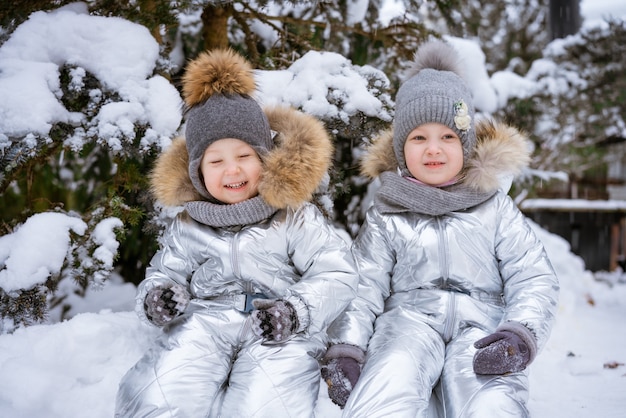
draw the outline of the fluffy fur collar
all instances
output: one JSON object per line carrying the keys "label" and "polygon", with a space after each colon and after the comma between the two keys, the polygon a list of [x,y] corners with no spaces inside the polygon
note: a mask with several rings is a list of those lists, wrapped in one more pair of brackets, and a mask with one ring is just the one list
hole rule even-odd
{"label": "fluffy fur collar", "polygon": [[[296,208],[306,201],[310,201],[314,193],[329,169],[333,151],[333,145],[322,123],[313,117],[291,108],[282,107],[264,108],[272,130],[278,133],[275,139],[276,146],[263,160],[264,167],[258,193],[266,203],[276,208]],[[150,177],[151,190],[156,199],[166,206],[179,206],[185,203],[205,199],[194,189],[188,174],[188,155],[183,137],[174,140],[171,146],[159,156]]]}
{"label": "fluffy fur collar", "polygon": [[[471,188],[484,192],[489,192],[497,190],[499,186],[498,177],[507,174],[517,175],[529,164],[531,149],[529,139],[520,131],[503,123],[490,120],[480,120],[476,125],[477,143],[473,155],[465,165],[464,183]],[[375,178],[385,171],[396,171],[398,166],[392,146],[393,136],[393,130],[386,130],[376,137],[361,162],[361,173],[370,178]]]}

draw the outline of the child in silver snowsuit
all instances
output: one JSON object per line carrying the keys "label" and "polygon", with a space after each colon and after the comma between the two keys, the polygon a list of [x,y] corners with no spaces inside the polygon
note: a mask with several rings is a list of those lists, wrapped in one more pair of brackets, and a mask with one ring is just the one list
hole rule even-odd
{"label": "child in silver snowsuit", "polygon": [[553,324],[559,288],[556,276],[542,244],[510,197],[498,188],[501,180],[519,172],[530,161],[527,139],[516,129],[488,120],[477,122],[470,91],[459,73],[461,64],[453,48],[444,42],[429,42],[418,50],[410,77],[401,85],[396,98],[396,112],[392,130],[381,135],[372,145],[361,165],[365,174],[381,180],[374,202],[352,247],[360,272],[358,296],[329,329],[331,342],[322,371],[332,400],[343,407],[343,417],[429,417],[431,394],[437,402],[440,417],[527,417],[528,392],[527,367],[545,344]]}
{"label": "child in silver snowsuit", "polygon": [[156,253],[137,292],[137,314],[163,329],[161,338],[120,381],[115,417],[312,417],[319,392],[319,360],[326,347],[326,328],[354,297],[358,279],[348,246],[315,205],[309,202],[328,172],[333,146],[320,121],[289,108],[262,109],[252,96],[256,88],[253,71],[248,62],[234,52],[221,50],[205,53],[188,65],[182,86],[187,107],[185,140],[178,139],[158,160],[150,182],[155,196],[164,206],[184,206],[163,236],[161,249]]}

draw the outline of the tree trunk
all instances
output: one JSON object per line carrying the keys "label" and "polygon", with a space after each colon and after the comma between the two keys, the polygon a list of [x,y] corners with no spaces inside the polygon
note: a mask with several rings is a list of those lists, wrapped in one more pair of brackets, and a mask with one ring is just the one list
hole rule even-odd
{"label": "tree trunk", "polygon": [[221,48],[226,48],[229,46],[228,35],[228,19],[232,16],[233,12],[232,4],[228,3],[223,5],[207,5],[202,14],[204,49],[209,50]]}
{"label": "tree trunk", "polygon": [[550,0],[550,10],[549,17],[550,21],[551,39],[563,38],[569,35],[575,34],[581,28],[581,21],[580,8],[579,4],[580,0]]}
{"label": "tree trunk", "polygon": [[[154,0],[141,0],[139,3],[141,12],[151,14],[155,14],[157,9]],[[163,45],[163,38],[160,31],[159,25],[148,28],[155,39],[159,45]]]}

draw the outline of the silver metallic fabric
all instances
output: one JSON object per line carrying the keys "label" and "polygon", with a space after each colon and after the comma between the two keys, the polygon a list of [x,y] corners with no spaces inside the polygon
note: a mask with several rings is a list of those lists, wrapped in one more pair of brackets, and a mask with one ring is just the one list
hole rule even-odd
{"label": "silver metallic fabric", "polygon": [[425,417],[432,416],[453,417],[527,417],[528,381],[526,371],[502,376],[477,376],[472,369],[475,341],[493,332],[502,324],[516,324],[526,327],[536,339],[536,352],[543,347],[549,335],[556,311],[559,287],[557,279],[543,246],[511,199],[501,191],[485,202],[469,210],[454,212],[440,216],[427,216],[414,213],[383,215],[372,207],[352,248],[361,274],[357,298],[328,331],[333,344],[353,344],[367,351],[364,369],[343,411],[343,417]]}
{"label": "silver metallic fabric", "polygon": [[[137,313],[143,317],[143,300],[148,289],[173,280],[189,287],[192,296],[191,303],[184,315],[167,325],[159,342],[121,380],[116,407],[116,417],[312,417],[318,395],[320,378],[318,361],[326,346],[326,328],[354,297],[358,278],[349,248],[313,205],[305,203],[301,208],[280,210],[266,222],[237,228],[213,228],[196,222],[183,212],[172,222],[161,250],[153,257],[144,281],[138,286]],[[241,311],[234,298],[216,296],[244,294],[258,294],[290,301],[297,310],[300,323],[299,333],[283,344],[266,344],[251,332],[249,314]]]}

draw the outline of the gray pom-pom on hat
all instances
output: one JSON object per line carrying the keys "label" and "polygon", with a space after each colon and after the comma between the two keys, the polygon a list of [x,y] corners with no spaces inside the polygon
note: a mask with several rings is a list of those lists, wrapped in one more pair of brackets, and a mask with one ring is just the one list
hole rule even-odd
{"label": "gray pom-pom on hat", "polygon": [[404,147],[407,137],[412,130],[423,124],[436,122],[448,126],[460,137],[463,146],[465,162],[470,157],[476,144],[475,123],[475,111],[471,92],[461,76],[462,72],[460,58],[452,46],[442,41],[431,41],[422,45],[416,52],[412,66],[407,73],[408,77],[397,92],[394,122],[393,148],[399,166],[403,173],[407,173]]}
{"label": "gray pom-pom on hat", "polygon": [[185,133],[187,149],[189,156],[189,175],[193,185],[202,196],[215,201],[206,188],[200,174],[200,164],[205,151],[212,143],[220,139],[233,138],[241,140],[249,144],[261,157],[274,147],[269,122],[262,108],[252,96],[256,90],[253,69],[245,59],[231,50],[216,50],[202,53],[194,61],[190,62],[183,77],[183,95],[187,109]]}

